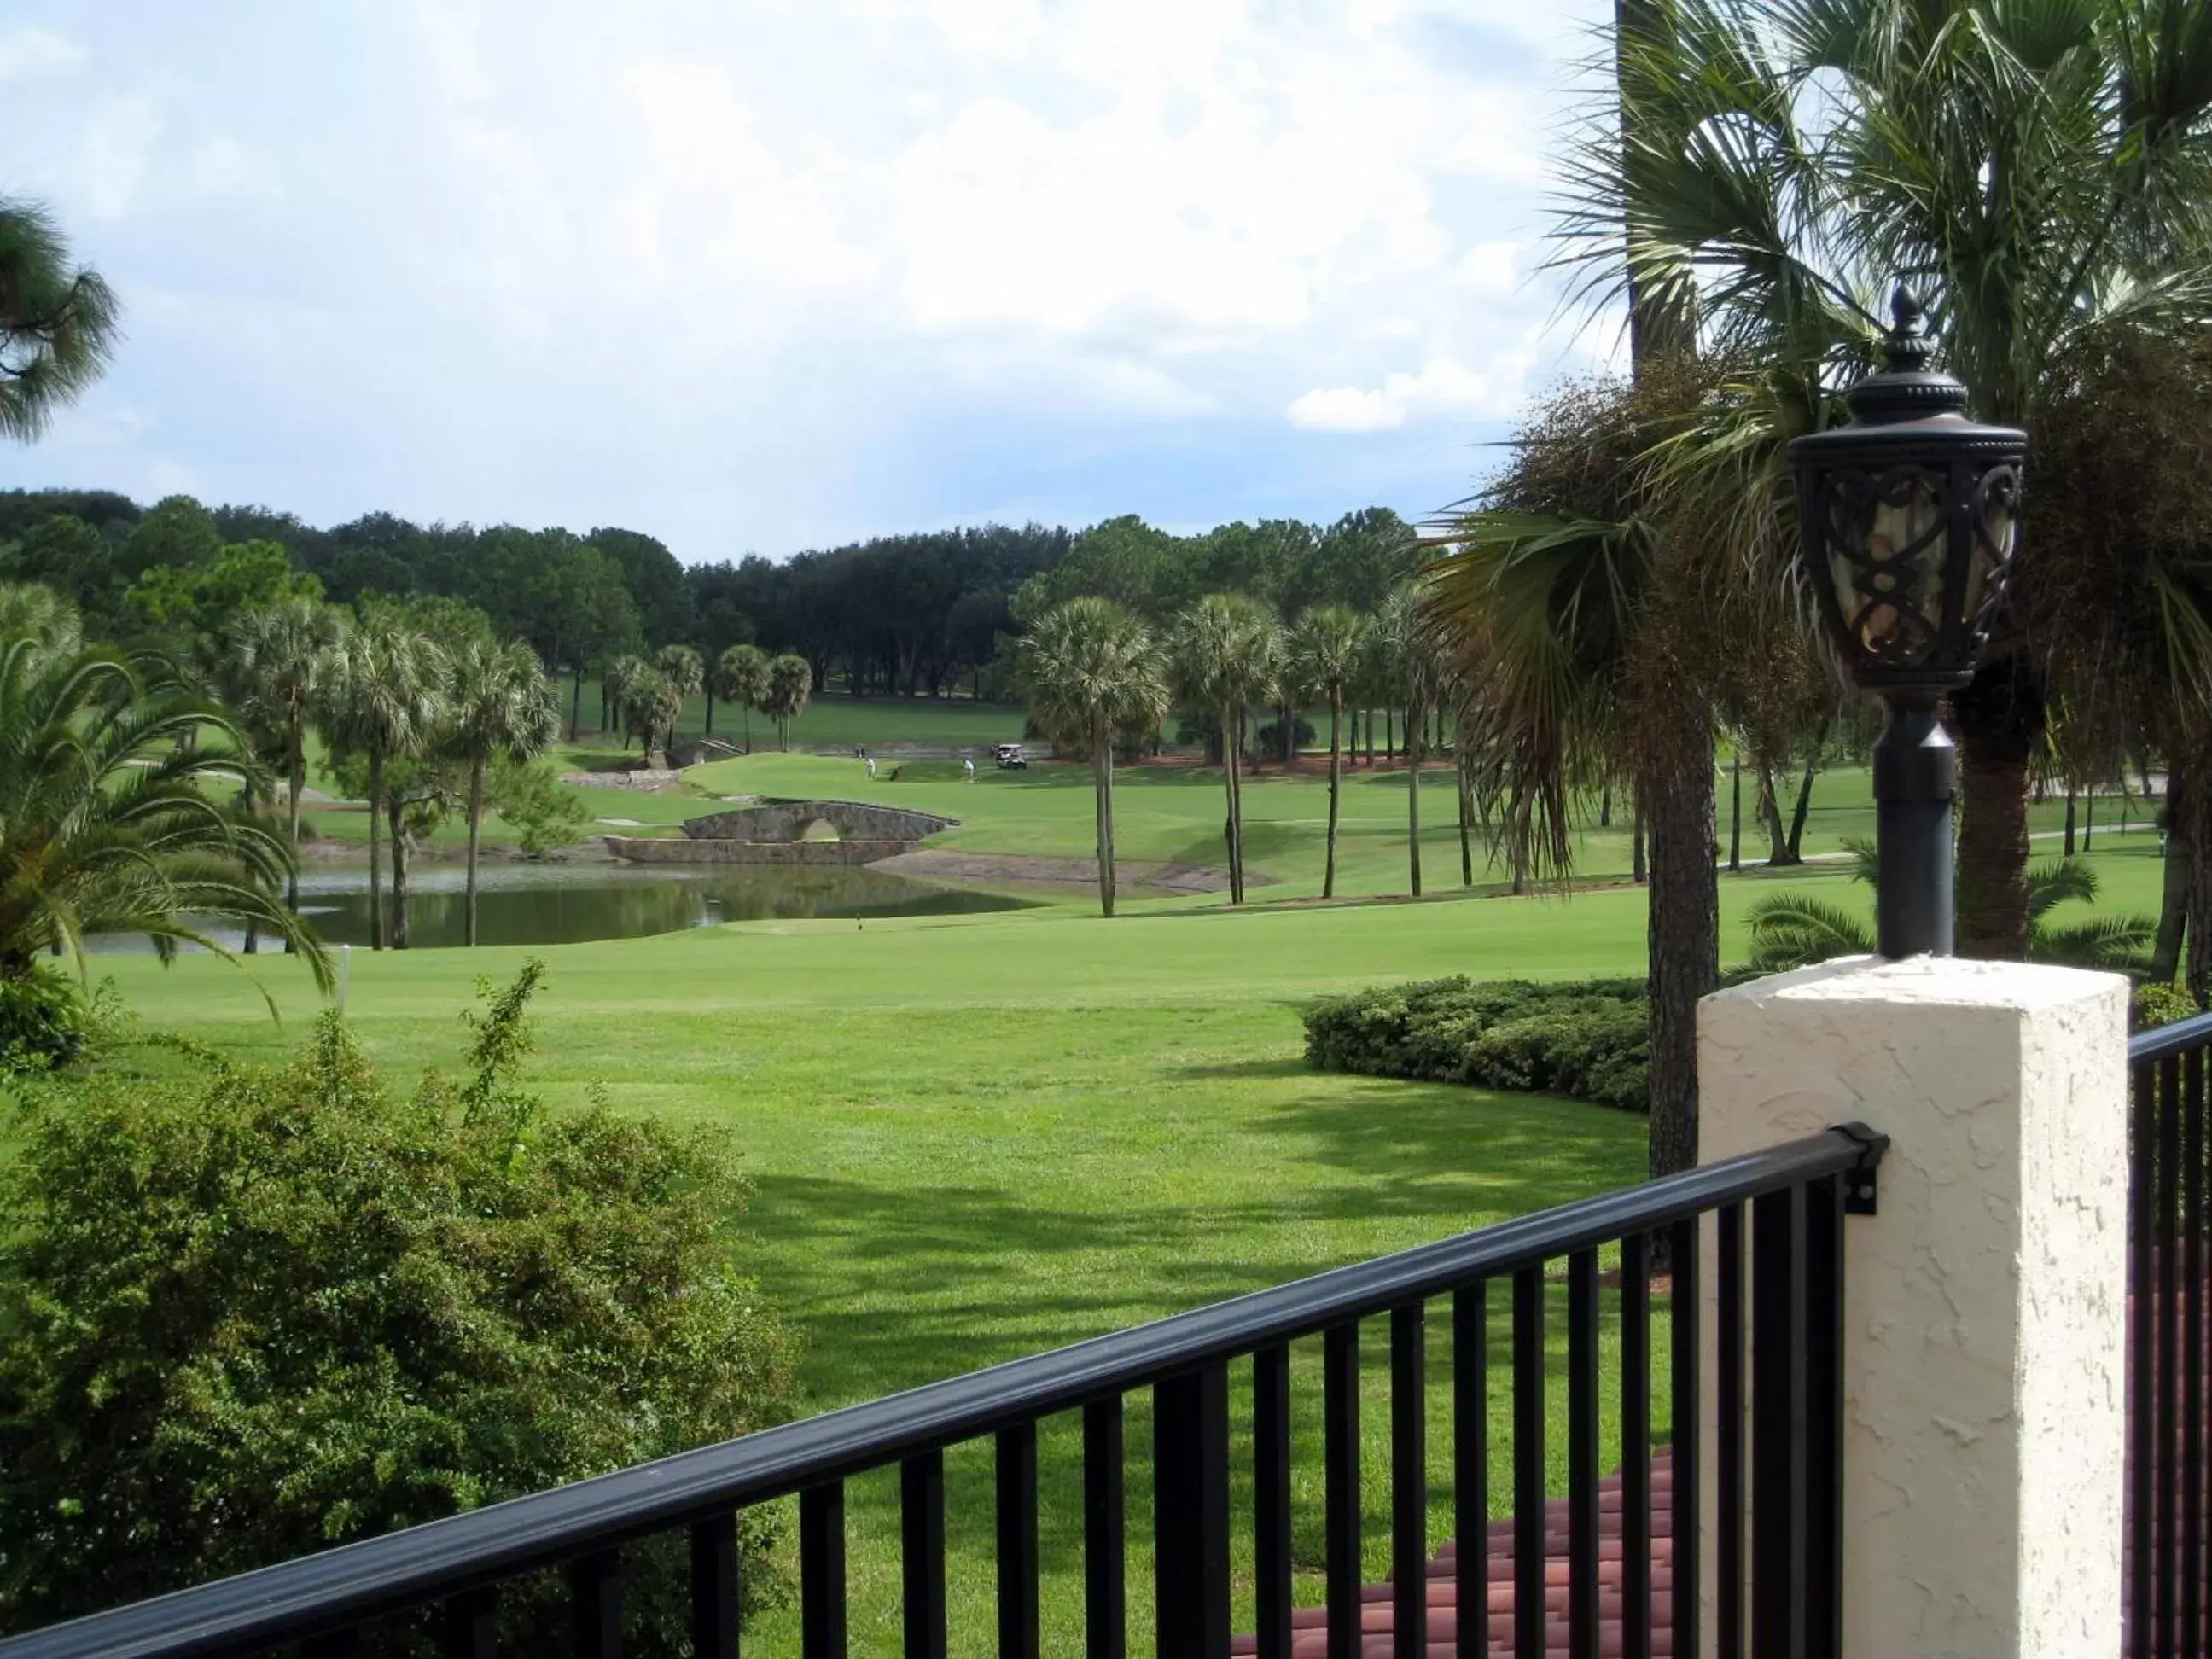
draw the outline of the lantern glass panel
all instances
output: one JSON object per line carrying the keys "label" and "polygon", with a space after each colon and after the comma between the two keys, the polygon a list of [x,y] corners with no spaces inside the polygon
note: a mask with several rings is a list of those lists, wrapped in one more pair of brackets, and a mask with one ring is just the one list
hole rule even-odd
{"label": "lantern glass panel", "polygon": [[1829,544],[1831,578],[1852,649],[1869,665],[1906,667],[1924,661],[1942,635],[1943,476],[1922,468],[1899,465],[1876,474],[1844,474],[1832,494]]}
{"label": "lantern glass panel", "polygon": [[2002,597],[2003,581],[2014,551],[2021,479],[2018,467],[2008,465],[1991,467],[1978,479],[1975,498],[1975,540],[1969,567],[1967,599],[1962,612],[1971,635],[1978,641],[1986,634],[1995,602]]}

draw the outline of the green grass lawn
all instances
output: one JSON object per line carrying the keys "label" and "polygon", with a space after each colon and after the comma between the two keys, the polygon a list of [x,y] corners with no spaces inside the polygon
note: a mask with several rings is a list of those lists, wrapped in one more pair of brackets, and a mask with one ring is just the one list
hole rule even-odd
{"label": "green grass lawn", "polygon": [[[805,1408],[848,1403],[1486,1224],[1638,1179],[1644,1164],[1642,1119],[1562,1101],[1313,1073],[1302,1065],[1298,1006],[1327,991],[1454,972],[1553,977],[1638,971],[1643,959],[1643,893],[1628,886],[1575,896],[1326,907],[1160,903],[1107,923],[1075,902],[989,916],[755,923],[646,939],[550,948],[533,1077],[550,1099],[575,1103],[596,1085],[619,1108],[727,1127],[754,1177],[745,1255],[803,1337]],[[393,1082],[459,1054],[475,975],[509,976],[526,952],[489,949],[352,956],[348,1017]],[[254,967],[288,1014],[279,1030],[244,977],[210,958],[103,960],[143,1020],[265,1060],[296,1044],[317,1002],[298,965],[264,956]],[[956,1650],[987,1653],[994,1627],[988,1449],[971,1448],[950,1459],[951,1587]],[[1042,1437],[1043,1597],[1049,1648],[1070,1651],[1082,1613],[1075,1426],[1056,1421]],[[899,1586],[895,1476],[855,1481],[849,1524],[855,1648],[885,1649],[896,1639]],[[913,784],[912,798],[991,801],[976,822],[1012,843],[1053,845],[1080,789],[1049,773],[981,785]],[[1319,1358],[1306,1344],[1296,1356],[1298,1598],[1321,1597]],[[1389,1411],[1381,1327],[1368,1334],[1363,1426],[1370,1575],[1386,1567]],[[1139,1652],[1150,1647],[1148,1401],[1129,1401],[1131,1634]],[[1431,1344],[1431,1542],[1451,1535],[1449,1331],[1434,1309]],[[2112,902],[2144,908],[2157,891],[2155,847],[2144,836],[2096,854]],[[1723,880],[1726,955],[1740,958],[1744,907],[1784,881],[1863,896],[1835,870]],[[1250,1628],[1246,1370],[1237,1368],[1238,1626]],[[1201,792],[1164,778],[1150,794],[1153,854],[1190,829]],[[762,756],[732,766],[764,787],[815,788],[822,761]],[[796,1619],[780,1612],[748,1636],[749,1654],[796,1654]],[[1504,1492],[1508,1371],[1492,1352],[1498,1493]]]}
{"label": "green grass lawn", "polygon": [[[930,843],[962,851],[1090,857],[1095,847],[1093,789],[1087,767],[1047,763],[1009,773],[982,766],[971,786],[956,763],[925,762],[880,766],[873,781],[857,758],[763,753],[693,768],[686,780],[713,793],[834,797],[908,806],[962,818],[961,825]],[[1121,858],[1216,865],[1223,863],[1225,807],[1220,772],[1180,765],[1143,765],[1120,769],[1115,784],[1116,844]],[[1254,890],[1260,901],[1317,896],[1321,888],[1328,805],[1326,775],[1265,771],[1247,781],[1243,796],[1248,868],[1277,884]],[[1347,772],[1340,825],[1338,894],[1354,896],[1407,893],[1407,773],[1388,769]],[[1867,771],[1842,768],[1817,778],[1802,846],[1808,856],[1837,851],[1846,836],[1872,836],[1875,824]],[[1442,767],[1425,772],[1421,786],[1424,890],[1431,894],[1459,890],[1462,870],[1452,773]],[[1632,864],[1626,811],[1607,829],[1596,829],[1594,801],[1576,838],[1577,878],[1626,878]],[[1479,829],[1472,838],[1476,884],[1493,892],[1505,885],[1506,872],[1491,863]],[[2102,848],[2152,844],[2155,836],[2113,835],[2119,804],[2107,800]],[[2033,829],[2055,831],[2063,821],[2063,806],[2052,800],[2030,809]],[[1742,851],[1747,862],[1765,856],[1765,838],[1747,821]],[[2038,841],[2038,856],[2057,856],[2057,842]]]}

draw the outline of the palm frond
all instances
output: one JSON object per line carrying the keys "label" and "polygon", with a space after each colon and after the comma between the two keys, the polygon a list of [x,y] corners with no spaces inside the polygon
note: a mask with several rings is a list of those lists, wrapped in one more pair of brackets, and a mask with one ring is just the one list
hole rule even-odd
{"label": "palm frond", "polygon": [[1774,895],[1755,902],[1747,913],[1753,946],[1752,966],[1764,972],[1782,972],[1839,957],[1872,954],[1875,949],[1873,931],[1866,918],[1832,903],[1794,893]]}

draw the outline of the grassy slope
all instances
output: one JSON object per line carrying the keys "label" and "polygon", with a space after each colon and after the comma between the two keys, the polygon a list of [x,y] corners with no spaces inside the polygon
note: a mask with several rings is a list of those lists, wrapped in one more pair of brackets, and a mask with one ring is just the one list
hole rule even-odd
{"label": "grassy slope", "polygon": [[[1577,896],[1254,910],[1162,904],[1107,924],[1075,904],[984,917],[760,924],[551,950],[536,1074],[550,1097],[573,1102],[599,1083],[618,1106],[729,1126],[757,1176],[750,1255],[805,1336],[808,1405],[838,1405],[1441,1236],[1637,1178],[1644,1162],[1641,1120],[1571,1103],[1308,1073],[1300,1063],[1296,1004],[1322,991],[1450,971],[1554,976],[1635,970],[1641,960],[1642,894],[1624,888]],[[473,976],[511,975],[523,951],[354,953],[349,1015],[393,1079],[456,1053]],[[258,966],[293,1020],[278,1032],[243,979],[212,960],[103,962],[148,1020],[266,1058],[293,1043],[314,1002],[295,966],[267,957]],[[951,1459],[952,1595],[959,1651],[988,1652],[992,1628],[989,1458],[979,1447]],[[1043,1437],[1045,1613],[1055,1649],[1080,1625],[1080,1553],[1074,1440],[1064,1424]],[[851,1522],[854,1628],[862,1650],[891,1640],[898,1591],[895,1483],[855,1482]],[[1320,1595],[1318,1358],[1297,1356],[1300,1598]],[[1381,1329],[1369,1333],[1364,1431],[1370,1571],[1382,1571],[1387,1533],[1388,1417]],[[1431,1535],[1449,1535],[1449,1340],[1437,1309],[1431,1339]],[[1072,790],[1047,778],[1006,788],[1036,817],[988,814],[994,837],[1050,842]],[[1131,1401],[1131,1583],[1147,1584],[1146,1402]],[[2149,903],[2157,867],[2148,837],[2098,859],[2112,903]],[[1733,956],[1745,905],[1774,882],[1749,877],[1723,884]],[[749,1653],[796,1652],[794,1621],[776,1614],[749,1642]],[[805,761],[760,758],[753,772],[799,784]],[[1839,897],[1858,892],[1832,871],[1798,878]],[[1158,844],[1182,833],[1164,784]],[[1139,1601],[1129,1620],[1140,1652],[1150,1640],[1150,1608]],[[1508,1375],[1491,1367],[1501,1449]]]}

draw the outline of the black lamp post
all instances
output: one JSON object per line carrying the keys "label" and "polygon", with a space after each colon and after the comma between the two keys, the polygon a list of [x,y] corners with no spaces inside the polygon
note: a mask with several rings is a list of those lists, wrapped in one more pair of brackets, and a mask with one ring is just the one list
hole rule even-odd
{"label": "black lamp post", "polygon": [[1848,391],[1850,424],[1793,441],[1806,573],[1830,633],[1856,684],[1882,697],[1889,719],[1873,755],[1878,849],[1878,948],[1884,957],[1952,953],[1954,935],[1952,799],[1956,789],[1955,749],[1936,715],[1942,696],[1967,684],[2003,596],[2013,556],[2027,439],[2020,429],[1979,425],[1966,417],[1967,387],[1929,365],[1934,349],[1917,298],[1900,286],[1881,368]]}

